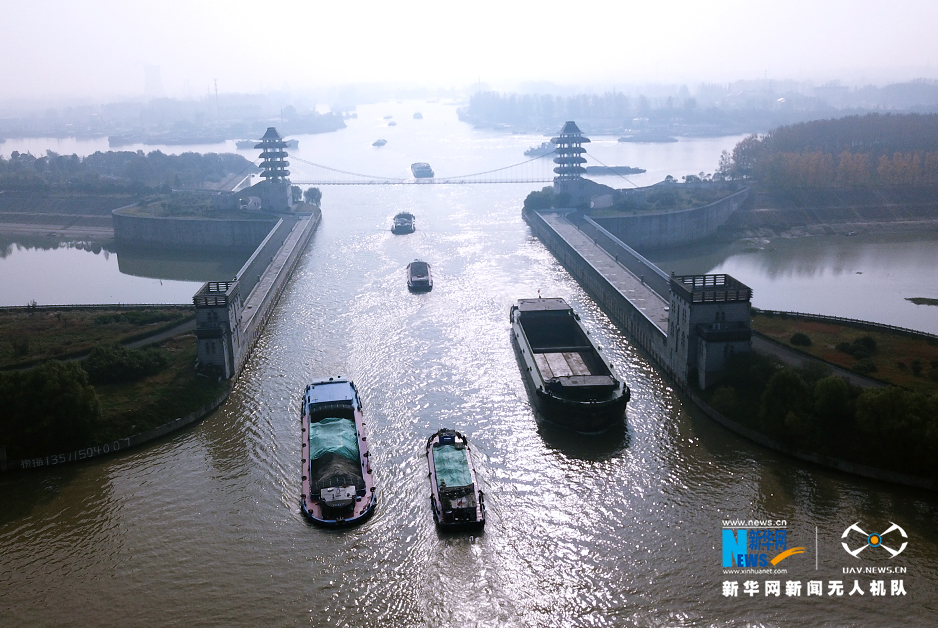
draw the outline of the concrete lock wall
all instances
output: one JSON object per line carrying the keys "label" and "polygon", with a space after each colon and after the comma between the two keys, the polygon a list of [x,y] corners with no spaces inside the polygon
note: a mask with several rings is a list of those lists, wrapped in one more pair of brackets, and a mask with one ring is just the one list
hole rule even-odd
{"label": "concrete lock wall", "polygon": [[239,247],[244,248],[255,247],[265,238],[277,221],[273,216],[268,220],[240,220],[184,218],[168,218],[127,215],[116,209],[112,214],[112,219],[116,241],[120,244],[166,247],[182,247],[214,248]]}
{"label": "concrete lock wall", "polygon": [[672,212],[608,218],[593,218],[595,222],[624,243],[632,247],[649,249],[686,244],[700,240],[714,233],[738,208],[749,194],[750,189],[746,188],[714,203],[702,207]]}
{"label": "concrete lock wall", "polygon": [[523,215],[535,234],[617,326],[626,331],[633,340],[663,368],[669,373],[673,373],[667,352],[667,335],[626,297],[613,286],[602,273],[590,264],[548,225],[537,212],[525,210]]}

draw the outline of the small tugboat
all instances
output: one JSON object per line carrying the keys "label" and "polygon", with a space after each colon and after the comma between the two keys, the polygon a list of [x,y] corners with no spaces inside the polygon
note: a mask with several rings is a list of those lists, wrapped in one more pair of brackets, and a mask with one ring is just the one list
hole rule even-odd
{"label": "small tugboat", "polygon": [[431,501],[434,520],[439,528],[449,530],[474,529],[482,528],[485,523],[484,495],[479,488],[471,458],[470,449],[466,437],[454,430],[444,428],[432,435],[427,442],[426,449],[431,487]]}
{"label": "small tugboat", "polygon": [[429,164],[424,162],[412,163],[411,168],[412,172],[415,178],[433,178],[435,173],[434,172]]}
{"label": "small tugboat", "polygon": [[372,146],[379,147],[383,146],[388,142],[384,139],[379,139],[374,142],[373,142]]}
{"label": "small tugboat", "polygon": [[410,291],[428,291],[432,290],[433,283],[429,264],[420,260],[416,260],[407,265],[407,284]]}
{"label": "small tugboat", "polygon": [[374,511],[376,499],[361,403],[354,383],[341,377],[314,381],[307,386],[303,395],[301,441],[302,463],[302,483],[301,510],[313,523],[329,527],[352,525],[365,521]]}
{"label": "small tugboat", "polygon": [[629,388],[615,376],[611,365],[591,339],[570,306],[561,298],[520,299],[511,309],[512,338],[518,352],[523,377],[542,420],[585,434],[600,433],[621,422],[630,394]]}
{"label": "small tugboat", "polygon": [[415,219],[414,215],[408,212],[401,212],[394,216],[391,232],[395,234],[407,234],[415,232]]}

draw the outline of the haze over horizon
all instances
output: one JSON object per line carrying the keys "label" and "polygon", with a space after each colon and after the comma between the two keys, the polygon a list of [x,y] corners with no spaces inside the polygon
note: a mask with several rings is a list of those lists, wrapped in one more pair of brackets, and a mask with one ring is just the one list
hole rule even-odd
{"label": "haze over horizon", "polygon": [[498,2],[482,0],[459,10],[425,0],[356,3],[354,10],[340,3],[320,4],[275,0],[262,5],[237,0],[217,2],[87,0],[81,3],[38,0],[31,3],[7,3],[0,29],[0,51],[9,62],[0,67],[1,101],[75,98],[198,97],[215,92],[244,93],[315,90],[345,84],[394,83],[448,89],[483,83],[495,89],[514,89],[524,84],[621,85],[647,83],[694,83],[762,79],[871,84],[938,78],[938,41],[931,32],[938,21],[938,2],[898,0],[887,5],[869,0],[814,3],[803,1],[727,2],[705,7],[698,3],[676,0],[644,5],[613,3],[579,12],[560,2]]}

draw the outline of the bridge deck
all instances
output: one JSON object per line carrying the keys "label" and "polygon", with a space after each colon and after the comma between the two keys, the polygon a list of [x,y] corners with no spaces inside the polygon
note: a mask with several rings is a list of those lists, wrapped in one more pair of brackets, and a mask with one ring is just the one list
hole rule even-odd
{"label": "bridge deck", "polygon": [[660,329],[666,334],[668,327],[668,303],[654,291],[643,283],[642,279],[634,274],[569,221],[560,213],[540,212],[541,216],[547,224],[601,274],[625,297]]}

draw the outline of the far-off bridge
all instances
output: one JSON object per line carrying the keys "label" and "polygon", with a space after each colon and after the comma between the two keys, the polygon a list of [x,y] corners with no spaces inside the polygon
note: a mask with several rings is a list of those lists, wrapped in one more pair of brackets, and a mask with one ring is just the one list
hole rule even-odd
{"label": "far-off bridge", "polygon": [[486,171],[462,175],[445,177],[401,178],[355,173],[311,162],[292,155],[290,157],[292,172],[291,183],[299,185],[325,186],[330,185],[452,185],[475,184],[526,183],[553,183],[552,160],[536,157],[514,164]]}

